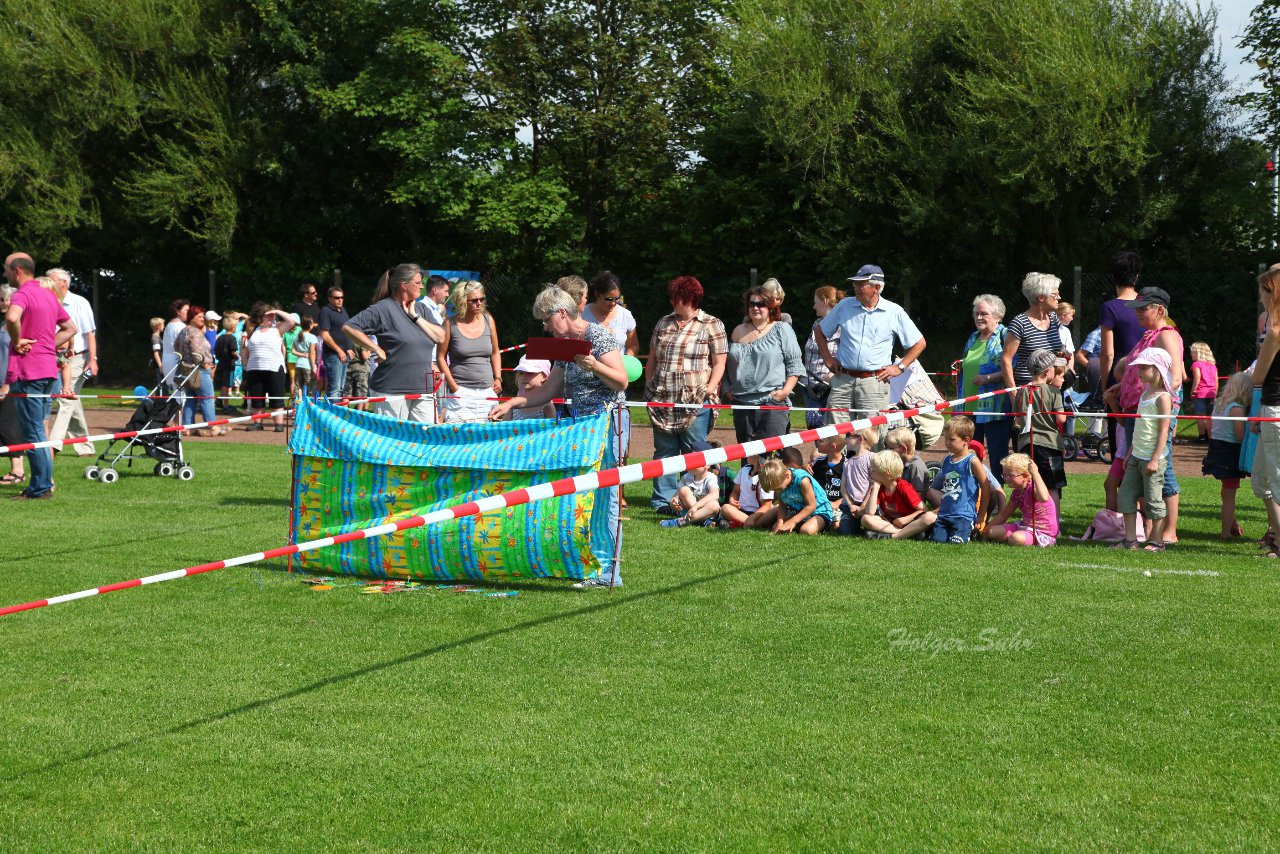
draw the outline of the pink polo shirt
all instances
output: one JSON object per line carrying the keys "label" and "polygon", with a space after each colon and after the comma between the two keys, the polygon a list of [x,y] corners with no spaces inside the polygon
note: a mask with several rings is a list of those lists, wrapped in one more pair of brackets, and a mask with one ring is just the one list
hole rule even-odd
{"label": "pink polo shirt", "polygon": [[58,324],[71,318],[54,294],[42,288],[36,280],[32,279],[24,283],[11,297],[11,306],[22,306],[23,312],[20,321],[20,338],[36,339],[31,350],[23,356],[16,352],[17,338],[10,342],[10,356],[6,382],[55,378],[58,373],[55,346],[55,340]]}

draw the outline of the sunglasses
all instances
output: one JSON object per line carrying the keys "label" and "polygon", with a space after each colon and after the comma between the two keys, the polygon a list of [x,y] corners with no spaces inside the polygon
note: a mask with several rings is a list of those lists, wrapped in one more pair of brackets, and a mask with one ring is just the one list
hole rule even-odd
{"label": "sunglasses", "polygon": [[748,306],[754,308],[768,308],[768,302],[758,301],[753,300],[748,302]]}
{"label": "sunglasses", "polygon": [[468,299],[467,303],[472,305],[479,304],[483,304],[486,302],[486,298],[483,297],[479,298]]}
{"label": "sunglasses", "polygon": [[608,297],[602,297],[601,299],[604,301],[617,304],[621,300],[621,296],[620,296]]}

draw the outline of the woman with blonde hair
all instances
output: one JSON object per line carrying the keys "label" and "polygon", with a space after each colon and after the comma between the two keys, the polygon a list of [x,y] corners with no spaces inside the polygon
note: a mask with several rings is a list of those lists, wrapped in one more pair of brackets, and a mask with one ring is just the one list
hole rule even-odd
{"label": "woman with blonde hair", "polygon": [[[824,361],[824,355],[820,351],[812,328],[803,348],[804,367],[806,372],[804,392],[806,407],[813,409],[825,407],[830,393],[830,384],[833,374]],[[817,319],[814,327],[846,296],[845,292],[831,285],[822,285],[814,291],[813,309]],[[806,426],[812,429],[822,426],[825,420],[822,412],[806,412]],[[834,360],[841,334],[839,328],[827,342],[827,354]]]}
{"label": "woman with blonde hair", "polygon": [[1064,351],[1056,309],[1061,301],[1060,293],[1061,279],[1050,274],[1032,272],[1023,277],[1022,292],[1028,303],[1028,309],[1007,324],[1001,363],[1002,376],[1005,387],[1028,385],[1033,380],[1027,364],[1031,354],[1041,348],[1069,359],[1072,354]]}
{"label": "woman with blonde hair", "polygon": [[438,366],[447,389],[444,405],[445,423],[483,420],[487,418],[502,389],[500,357],[496,325],[486,309],[486,296],[481,282],[464,280],[456,283],[450,295],[456,314],[445,321],[443,339],[438,348]]}

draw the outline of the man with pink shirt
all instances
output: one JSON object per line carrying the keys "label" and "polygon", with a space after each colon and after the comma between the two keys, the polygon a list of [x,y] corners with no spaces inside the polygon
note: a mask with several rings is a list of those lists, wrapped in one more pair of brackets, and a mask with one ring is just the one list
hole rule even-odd
{"label": "man with pink shirt", "polygon": [[[30,256],[23,253],[13,253],[5,259],[4,275],[8,282],[18,289],[12,296],[5,320],[11,341],[9,365],[6,379],[10,393],[35,396],[15,398],[17,414],[24,441],[38,443],[45,441],[44,423],[51,411],[50,395],[57,373],[56,351],[64,347],[75,335],[76,327],[57,298],[39,285],[34,276],[35,265]],[[38,448],[27,452],[31,479],[30,485],[12,499],[48,499],[53,495],[52,454],[48,448]]]}

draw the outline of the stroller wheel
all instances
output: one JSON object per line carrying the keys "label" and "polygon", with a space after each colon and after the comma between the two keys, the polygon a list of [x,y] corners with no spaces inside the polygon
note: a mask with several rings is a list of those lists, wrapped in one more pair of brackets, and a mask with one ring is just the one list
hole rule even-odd
{"label": "stroller wheel", "polygon": [[99,477],[100,471],[99,467],[95,465],[91,465],[85,469],[84,474],[85,478],[91,480],[97,480]]}
{"label": "stroller wheel", "polygon": [[173,464],[169,462],[162,462],[157,464],[155,470],[156,476],[167,477],[175,475],[175,468]]}
{"label": "stroller wheel", "polygon": [[194,479],[195,475],[194,469],[187,465],[184,465],[177,469],[177,476],[180,481],[190,481]]}
{"label": "stroller wheel", "polygon": [[1103,439],[1099,442],[1098,449],[1098,455],[1101,460],[1109,464],[1113,461],[1114,457],[1110,439]]}
{"label": "stroller wheel", "polygon": [[1077,439],[1073,436],[1063,436],[1063,459],[1069,461],[1075,460],[1079,451],[1079,444]]}
{"label": "stroller wheel", "polygon": [[118,472],[111,468],[101,469],[98,479],[102,484],[112,484],[118,481],[119,477]]}

